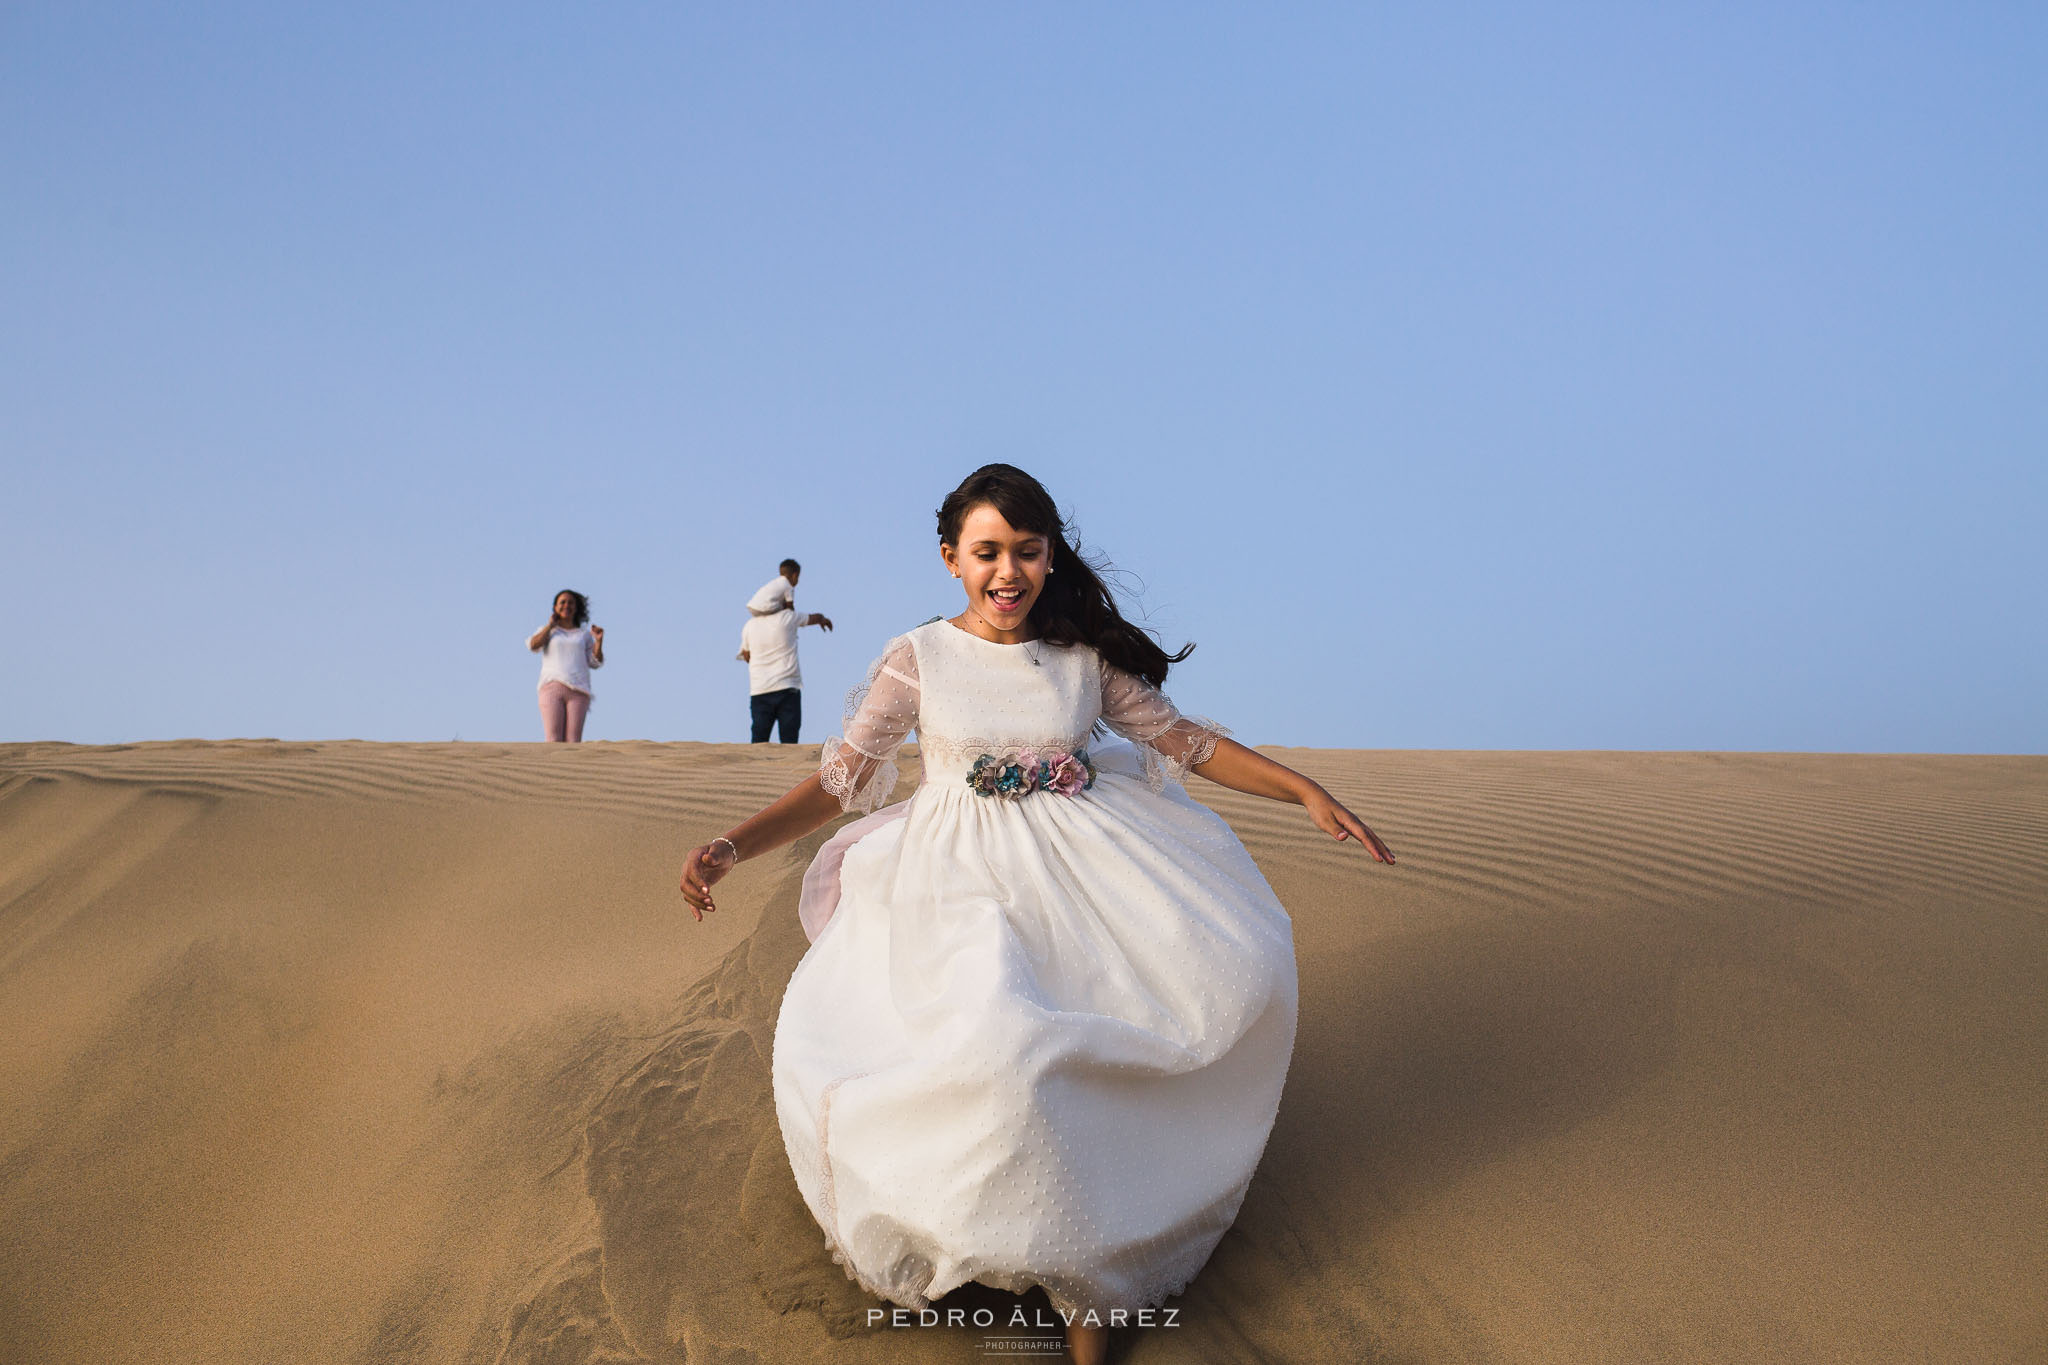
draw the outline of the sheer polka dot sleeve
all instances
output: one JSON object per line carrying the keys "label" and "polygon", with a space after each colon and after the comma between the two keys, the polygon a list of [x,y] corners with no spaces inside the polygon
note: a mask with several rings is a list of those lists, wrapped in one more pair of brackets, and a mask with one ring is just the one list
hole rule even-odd
{"label": "sheer polka dot sleeve", "polygon": [[872,665],[866,680],[848,694],[843,737],[828,739],[823,747],[821,778],[824,788],[838,798],[844,811],[863,813],[875,810],[891,796],[899,778],[895,755],[917,725],[920,695],[916,657],[908,637],[898,637]]}
{"label": "sheer polka dot sleeve", "polygon": [[1213,756],[1217,741],[1230,731],[1204,718],[1183,716],[1165,694],[1137,676],[1104,662],[1102,666],[1102,720],[1112,731],[1133,742],[1139,752],[1148,784],[1156,791],[1168,780],[1184,783],[1190,771]]}

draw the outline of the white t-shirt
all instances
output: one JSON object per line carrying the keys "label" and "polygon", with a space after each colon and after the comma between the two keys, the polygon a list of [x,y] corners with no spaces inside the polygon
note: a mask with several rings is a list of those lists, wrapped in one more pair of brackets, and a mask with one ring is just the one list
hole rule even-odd
{"label": "white t-shirt", "polygon": [[794,611],[783,611],[772,615],[751,618],[742,629],[740,648],[748,654],[750,694],[757,695],[801,686],[796,637],[801,618]]}
{"label": "white t-shirt", "polygon": [[747,607],[750,612],[758,615],[771,614],[784,608],[794,609],[793,586],[784,575],[779,574],[763,586],[748,600]]}
{"label": "white t-shirt", "polygon": [[595,642],[589,628],[585,626],[567,630],[557,628],[552,631],[541,651],[543,658],[539,682],[542,687],[553,680],[588,695],[592,693],[590,669],[603,666],[595,659]]}

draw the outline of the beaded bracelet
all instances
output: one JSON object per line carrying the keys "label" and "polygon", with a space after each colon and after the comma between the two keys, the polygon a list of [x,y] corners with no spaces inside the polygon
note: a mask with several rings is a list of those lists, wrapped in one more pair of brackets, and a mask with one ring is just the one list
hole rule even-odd
{"label": "beaded bracelet", "polygon": [[733,860],[735,864],[740,860],[737,846],[730,839],[723,836],[716,836],[710,844],[724,843],[732,850]]}

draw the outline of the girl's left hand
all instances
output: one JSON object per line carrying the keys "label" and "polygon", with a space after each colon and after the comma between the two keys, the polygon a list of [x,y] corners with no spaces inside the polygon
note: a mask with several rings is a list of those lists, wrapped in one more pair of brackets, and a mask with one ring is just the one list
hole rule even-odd
{"label": "girl's left hand", "polygon": [[602,645],[605,633],[602,627],[592,626],[591,631],[592,636],[595,643],[600,646]]}
{"label": "girl's left hand", "polygon": [[1391,851],[1377,835],[1351,812],[1317,786],[1307,796],[1303,803],[1315,824],[1338,840],[1354,839],[1364,846],[1376,860],[1393,866],[1395,858]]}

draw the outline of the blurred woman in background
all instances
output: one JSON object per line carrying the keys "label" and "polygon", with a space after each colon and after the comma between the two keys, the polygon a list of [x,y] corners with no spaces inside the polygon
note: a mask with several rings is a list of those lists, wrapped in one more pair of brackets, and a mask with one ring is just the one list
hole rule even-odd
{"label": "blurred woman in background", "polygon": [[587,597],[578,591],[564,589],[554,599],[551,619],[527,640],[528,649],[543,655],[538,694],[546,742],[581,742],[585,720],[592,701],[590,670],[604,666],[604,629],[588,625],[590,615]]}

